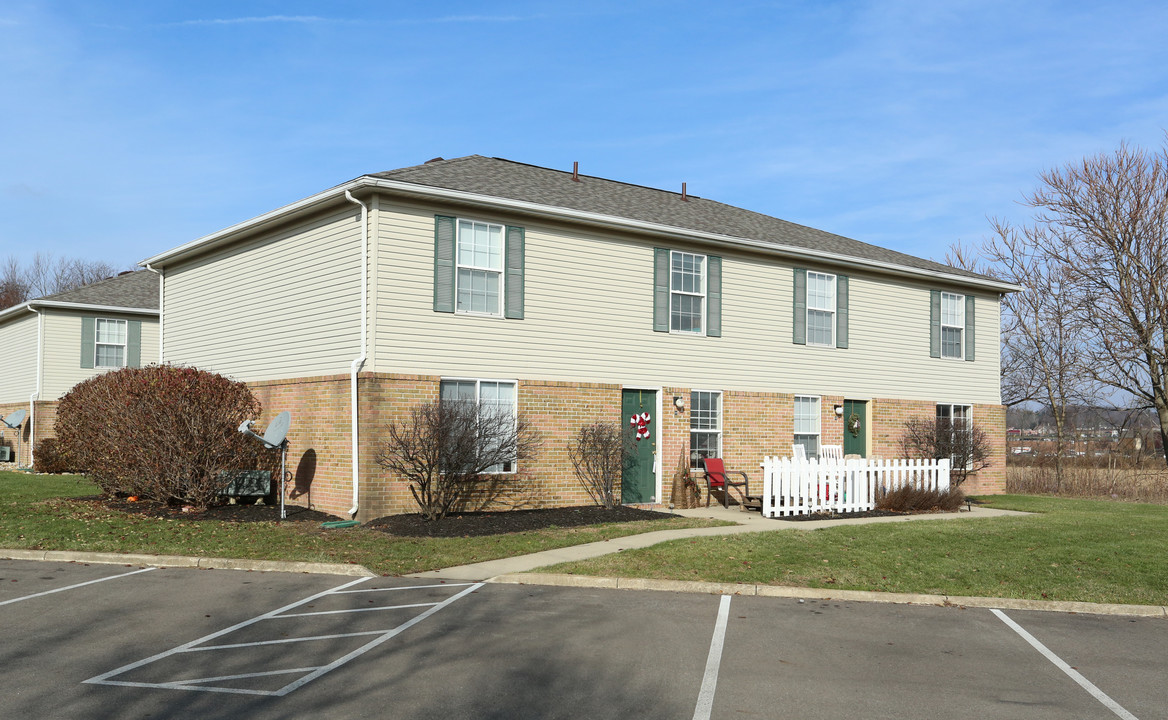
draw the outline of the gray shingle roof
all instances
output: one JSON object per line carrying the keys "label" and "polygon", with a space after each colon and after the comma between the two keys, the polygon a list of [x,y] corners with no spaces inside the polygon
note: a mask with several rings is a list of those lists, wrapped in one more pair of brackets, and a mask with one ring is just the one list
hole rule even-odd
{"label": "gray shingle roof", "polygon": [[77,288],[36,299],[31,302],[45,301],[75,303],[102,306],[144,309],[159,309],[159,279],[156,273],[145,270],[139,270],[110,278]]}
{"label": "gray shingle roof", "polygon": [[371,177],[443,188],[665,225],[681,229],[725,235],[767,243],[841,255],[917,269],[981,279],[985,276],[729,205],[690,195],[685,202],[678,193],[583,175],[575,183],[571,173],[501,159],[474,155],[450,160],[439,160],[420,165],[375,174]]}

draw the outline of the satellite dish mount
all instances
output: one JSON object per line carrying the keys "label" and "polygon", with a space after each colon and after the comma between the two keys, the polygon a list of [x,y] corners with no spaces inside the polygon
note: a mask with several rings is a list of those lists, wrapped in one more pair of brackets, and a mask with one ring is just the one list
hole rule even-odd
{"label": "satellite dish mount", "polygon": [[246,420],[237,428],[240,432],[257,440],[269,449],[279,449],[281,453],[281,464],[279,484],[280,512],[280,519],[286,519],[285,496],[285,475],[287,444],[287,436],[290,426],[290,414],[287,410],[277,415],[270,424],[262,437],[251,430],[253,420]]}

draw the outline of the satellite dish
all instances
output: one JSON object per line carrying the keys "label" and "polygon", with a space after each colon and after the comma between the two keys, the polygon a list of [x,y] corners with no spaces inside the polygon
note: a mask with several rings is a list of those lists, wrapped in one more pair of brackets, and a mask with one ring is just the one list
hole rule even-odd
{"label": "satellite dish", "polygon": [[269,448],[273,449],[281,446],[285,441],[290,425],[290,412],[285,411],[278,414],[269,425],[261,441]]}
{"label": "satellite dish", "polygon": [[290,427],[291,415],[287,410],[278,414],[269,425],[263,437],[261,437],[251,430],[252,420],[243,421],[237,431],[261,441],[267,449],[279,449],[281,453],[280,486],[279,494],[280,498],[280,519],[286,519],[286,512],[284,500],[285,493],[284,486],[286,471],[286,458],[287,448],[286,437]]}
{"label": "satellite dish", "polygon": [[15,411],[5,418],[3,419],[3,423],[8,427],[12,429],[16,429],[23,423],[25,418],[27,415],[27,411],[23,409]]}

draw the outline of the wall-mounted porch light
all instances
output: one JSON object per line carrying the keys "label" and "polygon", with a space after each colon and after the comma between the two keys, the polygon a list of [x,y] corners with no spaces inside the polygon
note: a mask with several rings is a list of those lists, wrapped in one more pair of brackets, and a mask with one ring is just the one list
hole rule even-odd
{"label": "wall-mounted porch light", "polygon": [[843,413],[843,406],[837,403],[834,407],[834,412],[837,417],[842,417]]}

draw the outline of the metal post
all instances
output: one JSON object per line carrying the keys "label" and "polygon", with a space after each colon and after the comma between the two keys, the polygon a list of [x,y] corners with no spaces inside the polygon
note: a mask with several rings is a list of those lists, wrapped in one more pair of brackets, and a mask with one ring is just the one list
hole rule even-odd
{"label": "metal post", "polygon": [[280,494],[280,516],[282,520],[286,519],[285,498],[285,466],[287,443],[287,439],[280,445],[281,453]]}

